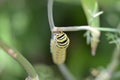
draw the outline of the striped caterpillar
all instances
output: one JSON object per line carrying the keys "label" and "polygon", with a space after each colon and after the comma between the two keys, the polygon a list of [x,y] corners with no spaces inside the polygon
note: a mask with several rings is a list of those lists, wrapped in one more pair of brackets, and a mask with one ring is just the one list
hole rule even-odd
{"label": "striped caterpillar", "polygon": [[64,32],[60,31],[61,32],[56,32],[53,34],[53,38],[51,40],[51,46],[50,44],[51,48],[52,58],[54,63],[57,64],[61,64],[65,62],[66,56],[66,50],[69,45],[70,41],[68,37]]}

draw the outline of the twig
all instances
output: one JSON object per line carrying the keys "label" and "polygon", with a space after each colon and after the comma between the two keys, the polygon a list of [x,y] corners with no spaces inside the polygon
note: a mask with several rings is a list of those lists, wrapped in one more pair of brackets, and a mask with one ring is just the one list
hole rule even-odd
{"label": "twig", "polygon": [[0,46],[4,51],[18,62],[19,62],[24,69],[25,69],[29,76],[28,77],[26,80],[39,80],[38,76],[32,65],[28,62],[28,60],[21,55],[18,51],[14,50],[11,48],[1,40],[0,41]]}
{"label": "twig", "polygon": [[119,34],[120,30],[111,28],[107,28],[103,27],[105,28],[102,28],[98,27],[100,28],[96,27],[91,27],[87,25],[83,26],[73,26],[59,27],[54,27],[52,31],[54,32],[57,31],[74,31],[87,30],[91,31],[95,29],[99,30],[99,31],[112,32],[116,32],[117,33],[118,32]]}
{"label": "twig", "polygon": [[110,64],[108,66],[108,68],[107,68],[111,75],[115,70],[116,70],[119,64],[120,60],[120,48],[117,48],[114,50],[113,57]]}
{"label": "twig", "polygon": [[65,64],[59,64],[61,65],[57,65],[63,76],[64,76],[65,80],[75,80],[74,76],[73,76],[67,68]]}
{"label": "twig", "polygon": [[49,20],[50,30],[51,30],[55,27],[53,17],[53,0],[48,0],[48,9],[47,7],[48,11],[48,22]]}
{"label": "twig", "polygon": [[120,33],[120,30],[118,29],[110,28],[102,27],[104,28],[98,27],[100,28],[95,28],[101,31],[109,32],[113,32]]}

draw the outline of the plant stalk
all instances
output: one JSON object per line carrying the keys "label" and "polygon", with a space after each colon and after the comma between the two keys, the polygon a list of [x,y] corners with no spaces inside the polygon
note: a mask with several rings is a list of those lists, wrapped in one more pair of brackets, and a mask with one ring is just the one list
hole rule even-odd
{"label": "plant stalk", "polygon": [[14,50],[11,48],[1,40],[0,41],[0,46],[4,51],[18,62],[19,62],[21,66],[25,69],[29,76],[28,75],[29,79],[26,80],[39,80],[39,79],[36,72],[33,67],[28,61],[26,58],[21,55],[18,51]]}

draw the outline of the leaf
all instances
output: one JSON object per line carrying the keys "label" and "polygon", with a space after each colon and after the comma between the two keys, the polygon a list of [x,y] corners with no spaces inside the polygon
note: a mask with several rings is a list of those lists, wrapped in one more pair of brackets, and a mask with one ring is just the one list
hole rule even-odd
{"label": "leaf", "polygon": [[[98,12],[98,5],[97,0],[81,0],[82,5],[87,19],[88,23],[89,26],[94,27],[99,27],[99,15],[103,13],[102,11]],[[94,29],[90,31],[91,35],[92,36],[89,36],[90,34],[86,36],[88,40],[89,37],[91,37],[91,43],[92,55],[95,55],[97,46],[99,41],[100,33],[101,32],[95,29]]]}
{"label": "leaf", "polygon": [[98,16],[96,17],[94,16],[98,15],[98,12],[100,15],[101,13],[102,12],[99,13],[98,10],[98,5],[97,0],[81,0],[82,5],[86,15],[87,20],[89,25],[93,27],[99,27],[99,17]]}

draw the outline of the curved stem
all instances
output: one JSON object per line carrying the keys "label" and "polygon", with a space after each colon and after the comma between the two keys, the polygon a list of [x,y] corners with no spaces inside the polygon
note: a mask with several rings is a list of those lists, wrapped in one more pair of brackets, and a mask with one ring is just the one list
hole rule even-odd
{"label": "curved stem", "polygon": [[33,67],[28,61],[28,60],[21,55],[18,51],[14,50],[11,48],[1,40],[0,41],[0,47],[8,54],[18,62],[19,62],[24,69],[25,69],[29,76],[29,79],[27,80],[39,80],[39,79],[36,72]]}
{"label": "curved stem", "polygon": [[51,31],[53,31],[51,30],[55,27],[53,17],[53,0],[48,0],[48,9],[47,7],[48,11],[48,19]]}

